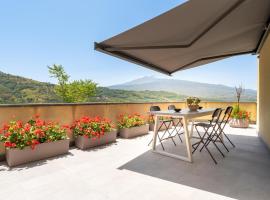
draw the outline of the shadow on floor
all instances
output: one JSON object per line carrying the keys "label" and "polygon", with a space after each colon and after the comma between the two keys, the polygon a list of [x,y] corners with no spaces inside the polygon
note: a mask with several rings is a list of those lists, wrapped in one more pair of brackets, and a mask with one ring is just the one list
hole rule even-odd
{"label": "shadow on floor", "polygon": [[[94,147],[82,150],[79,151],[90,152],[92,152],[99,151],[99,150],[107,148],[111,146],[115,146],[116,145],[117,147],[117,144],[118,146],[117,141],[109,143]],[[74,148],[76,148],[75,146]]]}
{"label": "shadow on floor", "polygon": [[[13,167],[8,167],[6,161],[4,161],[0,162],[0,171],[19,171],[32,168],[35,167],[44,165],[48,163],[48,161],[54,160],[57,159],[61,159],[72,156],[74,155],[69,151],[67,154],[57,156],[41,160],[35,161],[28,163],[20,165]],[[84,150],[82,150],[78,149],[79,151],[83,151],[87,152],[94,151],[98,151],[102,149],[107,148],[114,145],[117,145],[117,141],[112,143],[111,143],[95,147]],[[70,147],[70,150],[75,149],[77,149],[74,145],[73,147]]]}
{"label": "shadow on floor", "polygon": [[[128,170],[157,178],[175,183],[184,185],[210,192],[237,199],[245,200],[250,199],[269,199],[270,193],[270,154],[267,148],[262,143],[258,137],[234,135],[230,135],[230,137],[234,142],[237,148],[232,148],[229,143],[228,145],[230,152],[226,153],[224,148],[223,151],[227,157],[223,158],[221,156],[214,147],[210,147],[211,150],[219,164],[215,165],[205,150],[201,152],[196,152],[193,156],[194,162],[190,163],[167,157],[148,151],[120,167],[121,170]],[[185,144],[177,144],[176,147],[167,141],[165,145],[166,150],[170,152],[185,152]]]}
{"label": "shadow on floor", "polygon": [[6,161],[0,162],[0,171],[19,171],[33,168],[34,167],[40,166],[44,165],[48,163],[48,161],[59,159],[61,159],[72,156],[74,155],[70,152],[66,153],[68,154],[65,154],[41,160],[35,161],[29,163],[23,164],[16,166],[12,167],[8,167]]}

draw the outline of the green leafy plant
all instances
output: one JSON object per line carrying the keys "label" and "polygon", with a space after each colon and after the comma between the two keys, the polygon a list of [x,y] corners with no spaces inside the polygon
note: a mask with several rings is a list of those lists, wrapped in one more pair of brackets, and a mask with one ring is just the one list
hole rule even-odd
{"label": "green leafy plant", "polygon": [[202,101],[197,97],[188,97],[186,100],[188,106],[195,106],[200,105],[198,104]]}
{"label": "green leafy plant", "polygon": [[33,150],[36,145],[43,143],[56,141],[60,140],[67,139],[66,130],[67,126],[61,126],[55,122],[46,122],[38,117],[29,120],[26,124],[21,121],[11,121],[8,123],[3,125],[3,127],[1,130],[0,141],[4,143],[5,148],[17,148],[22,149],[29,145]]}
{"label": "green leafy plant", "polygon": [[120,115],[118,119],[117,124],[118,128],[129,128],[139,126],[146,124],[144,117],[140,116],[142,115],[136,114],[123,114],[125,115]]}
{"label": "green leafy plant", "polygon": [[85,116],[75,121],[72,125],[70,129],[72,130],[73,134],[75,137],[79,136],[83,136],[87,138],[90,138],[94,140],[99,138],[103,136],[106,133],[110,132],[113,128],[113,126],[110,120],[103,118],[96,116],[98,117],[89,118],[91,117]]}
{"label": "green leafy plant", "polygon": [[55,86],[55,92],[58,96],[62,98],[63,101],[68,103],[77,102],[86,102],[88,101],[96,94],[97,84],[93,82],[90,80],[76,80],[72,82],[69,82],[69,77],[70,77],[65,71],[62,65],[55,65],[55,64],[51,66],[48,66],[49,71],[50,75],[58,80],[58,85]]}
{"label": "green leafy plant", "polygon": [[233,110],[231,116],[231,118],[236,119],[241,119],[250,120],[251,114],[251,113],[244,110],[240,109],[240,106],[238,105],[234,105]]}
{"label": "green leafy plant", "polygon": [[243,119],[250,120],[250,117],[251,113],[246,111],[246,110],[241,109],[240,106],[240,100],[242,95],[244,91],[244,89],[242,85],[237,86],[239,87],[235,87],[236,96],[237,100],[237,104],[233,106],[233,110],[231,116],[231,118],[236,119]]}

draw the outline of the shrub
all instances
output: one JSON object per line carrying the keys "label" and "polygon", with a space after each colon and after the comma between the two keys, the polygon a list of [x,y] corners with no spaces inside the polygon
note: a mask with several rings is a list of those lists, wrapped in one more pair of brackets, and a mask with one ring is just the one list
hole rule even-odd
{"label": "shrub", "polygon": [[1,130],[0,141],[4,142],[4,146],[7,148],[17,148],[22,149],[29,145],[34,150],[35,146],[41,143],[50,142],[67,139],[66,126],[61,126],[55,122],[46,122],[38,117],[30,120],[26,123],[20,121],[11,121],[7,124],[4,124]]}
{"label": "shrub", "polygon": [[235,105],[233,108],[232,115],[231,113],[231,118],[238,119],[245,119],[250,120],[251,114],[251,113],[244,110],[240,109],[239,105]]}
{"label": "shrub", "polygon": [[110,132],[113,128],[111,121],[107,119],[103,118],[96,116],[98,117],[91,118],[87,116],[85,116],[80,119],[75,121],[72,125],[70,129],[72,130],[73,134],[75,137],[80,136],[84,136],[88,138],[95,139],[97,139],[103,136],[106,132]]}
{"label": "shrub", "polygon": [[120,115],[120,116],[117,123],[119,129],[120,128],[129,128],[139,126],[146,124],[145,120],[144,119],[141,115],[137,114],[130,115],[126,114],[124,115]]}

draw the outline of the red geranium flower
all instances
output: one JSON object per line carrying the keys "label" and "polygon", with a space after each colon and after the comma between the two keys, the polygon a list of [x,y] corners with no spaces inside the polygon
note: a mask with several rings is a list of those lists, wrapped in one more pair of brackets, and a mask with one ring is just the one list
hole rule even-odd
{"label": "red geranium flower", "polygon": [[69,129],[71,127],[68,125],[63,125],[62,127],[66,129]]}
{"label": "red geranium flower", "polygon": [[38,126],[42,126],[46,124],[45,123],[43,120],[37,119],[36,121],[36,125]]}
{"label": "red geranium flower", "polygon": [[8,124],[4,124],[3,126],[3,130],[8,130],[10,126]]}
{"label": "red geranium flower", "polygon": [[7,147],[11,147],[12,145],[13,144],[9,141],[5,141],[7,142],[4,142],[4,146]]}
{"label": "red geranium flower", "polygon": [[119,118],[117,124],[119,129],[120,128],[129,128],[137,126],[141,126],[141,125],[145,124],[145,121],[143,117],[138,114],[124,114],[126,115],[121,115],[119,116],[123,116]]}
{"label": "red geranium flower", "polygon": [[27,146],[30,146],[34,150],[35,146],[41,143],[60,140],[65,139],[67,138],[66,131],[63,127],[56,123],[52,123],[48,125],[47,126],[46,122],[40,119],[34,120],[33,121],[33,117],[29,122],[24,124],[22,121],[11,121],[7,124],[4,124],[2,132],[3,133],[0,137],[0,142],[4,142],[4,146],[8,148],[18,148],[22,149]]}
{"label": "red geranium flower", "polygon": [[34,149],[35,149],[35,146],[40,143],[38,142],[40,141],[35,140],[34,138],[31,142],[31,148]]}
{"label": "red geranium flower", "polygon": [[80,120],[75,120],[75,121],[70,128],[72,131],[75,137],[78,136],[82,136],[93,139],[94,141],[96,138],[100,138],[100,136],[104,135],[105,132],[110,132],[112,128],[112,124],[111,123],[108,119],[104,119],[99,116],[98,116],[91,118],[87,116],[83,116]]}
{"label": "red geranium flower", "polygon": [[31,128],[31,125],[28,123],[26,123],[24,127],[24,130],[27,132],[29,132]]}
{"label": "red geranium flower", "polygon": [[12,134],[10,132],[6,132],[4,135],[6,137],[8,137]]}

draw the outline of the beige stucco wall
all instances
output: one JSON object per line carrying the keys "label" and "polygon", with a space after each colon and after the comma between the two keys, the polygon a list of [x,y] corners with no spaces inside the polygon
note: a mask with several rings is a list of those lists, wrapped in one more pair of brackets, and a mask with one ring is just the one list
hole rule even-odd
{"label": "beige stucco wall", "polygon": [[[161,107],[161,109],[167,109],[168,105],[173,104],[180,108],[185,108],[186,104],[183,102],[175,102],[173,103],[112,103],[90,104],[79,104],[45,105],[21,105],[17,106],[13,105],[4,106],[0,106],[0,125],[9,121],[13,119],[18,120],[26,121],[37,114],[42,118],[46,120],[54,120],[58,121],[62,124],[71,124],[75,120],[85,115],[90,116],[98,116],[105,117],[111,119],[115,124],[117,118],[120,114],[129,113],[138,113],[147,116],[147,112],[148,112],[151,105],[157,105]],[[230,105],[236,104],[232,102],[203,102],[199,104],[205,108],[216,108],[218,107],[225,108]],[[256,121],[256,111],[257,107],[256,103],[241,103],[241,107],[244,107],[248,111],[252,113],[252,121]],[[3,145],[0,145],[0,153],[3,153],[4,151]],[[69,135],[72,139],[72,136],[69,132]]]}
{"label": "beige stucco wall", "polygon": [[261,137],[270,148],[270,94],[270,36],[268,36],[260,52],[259,60],[258,81],[258,122],[259,120],[258,132]]}

